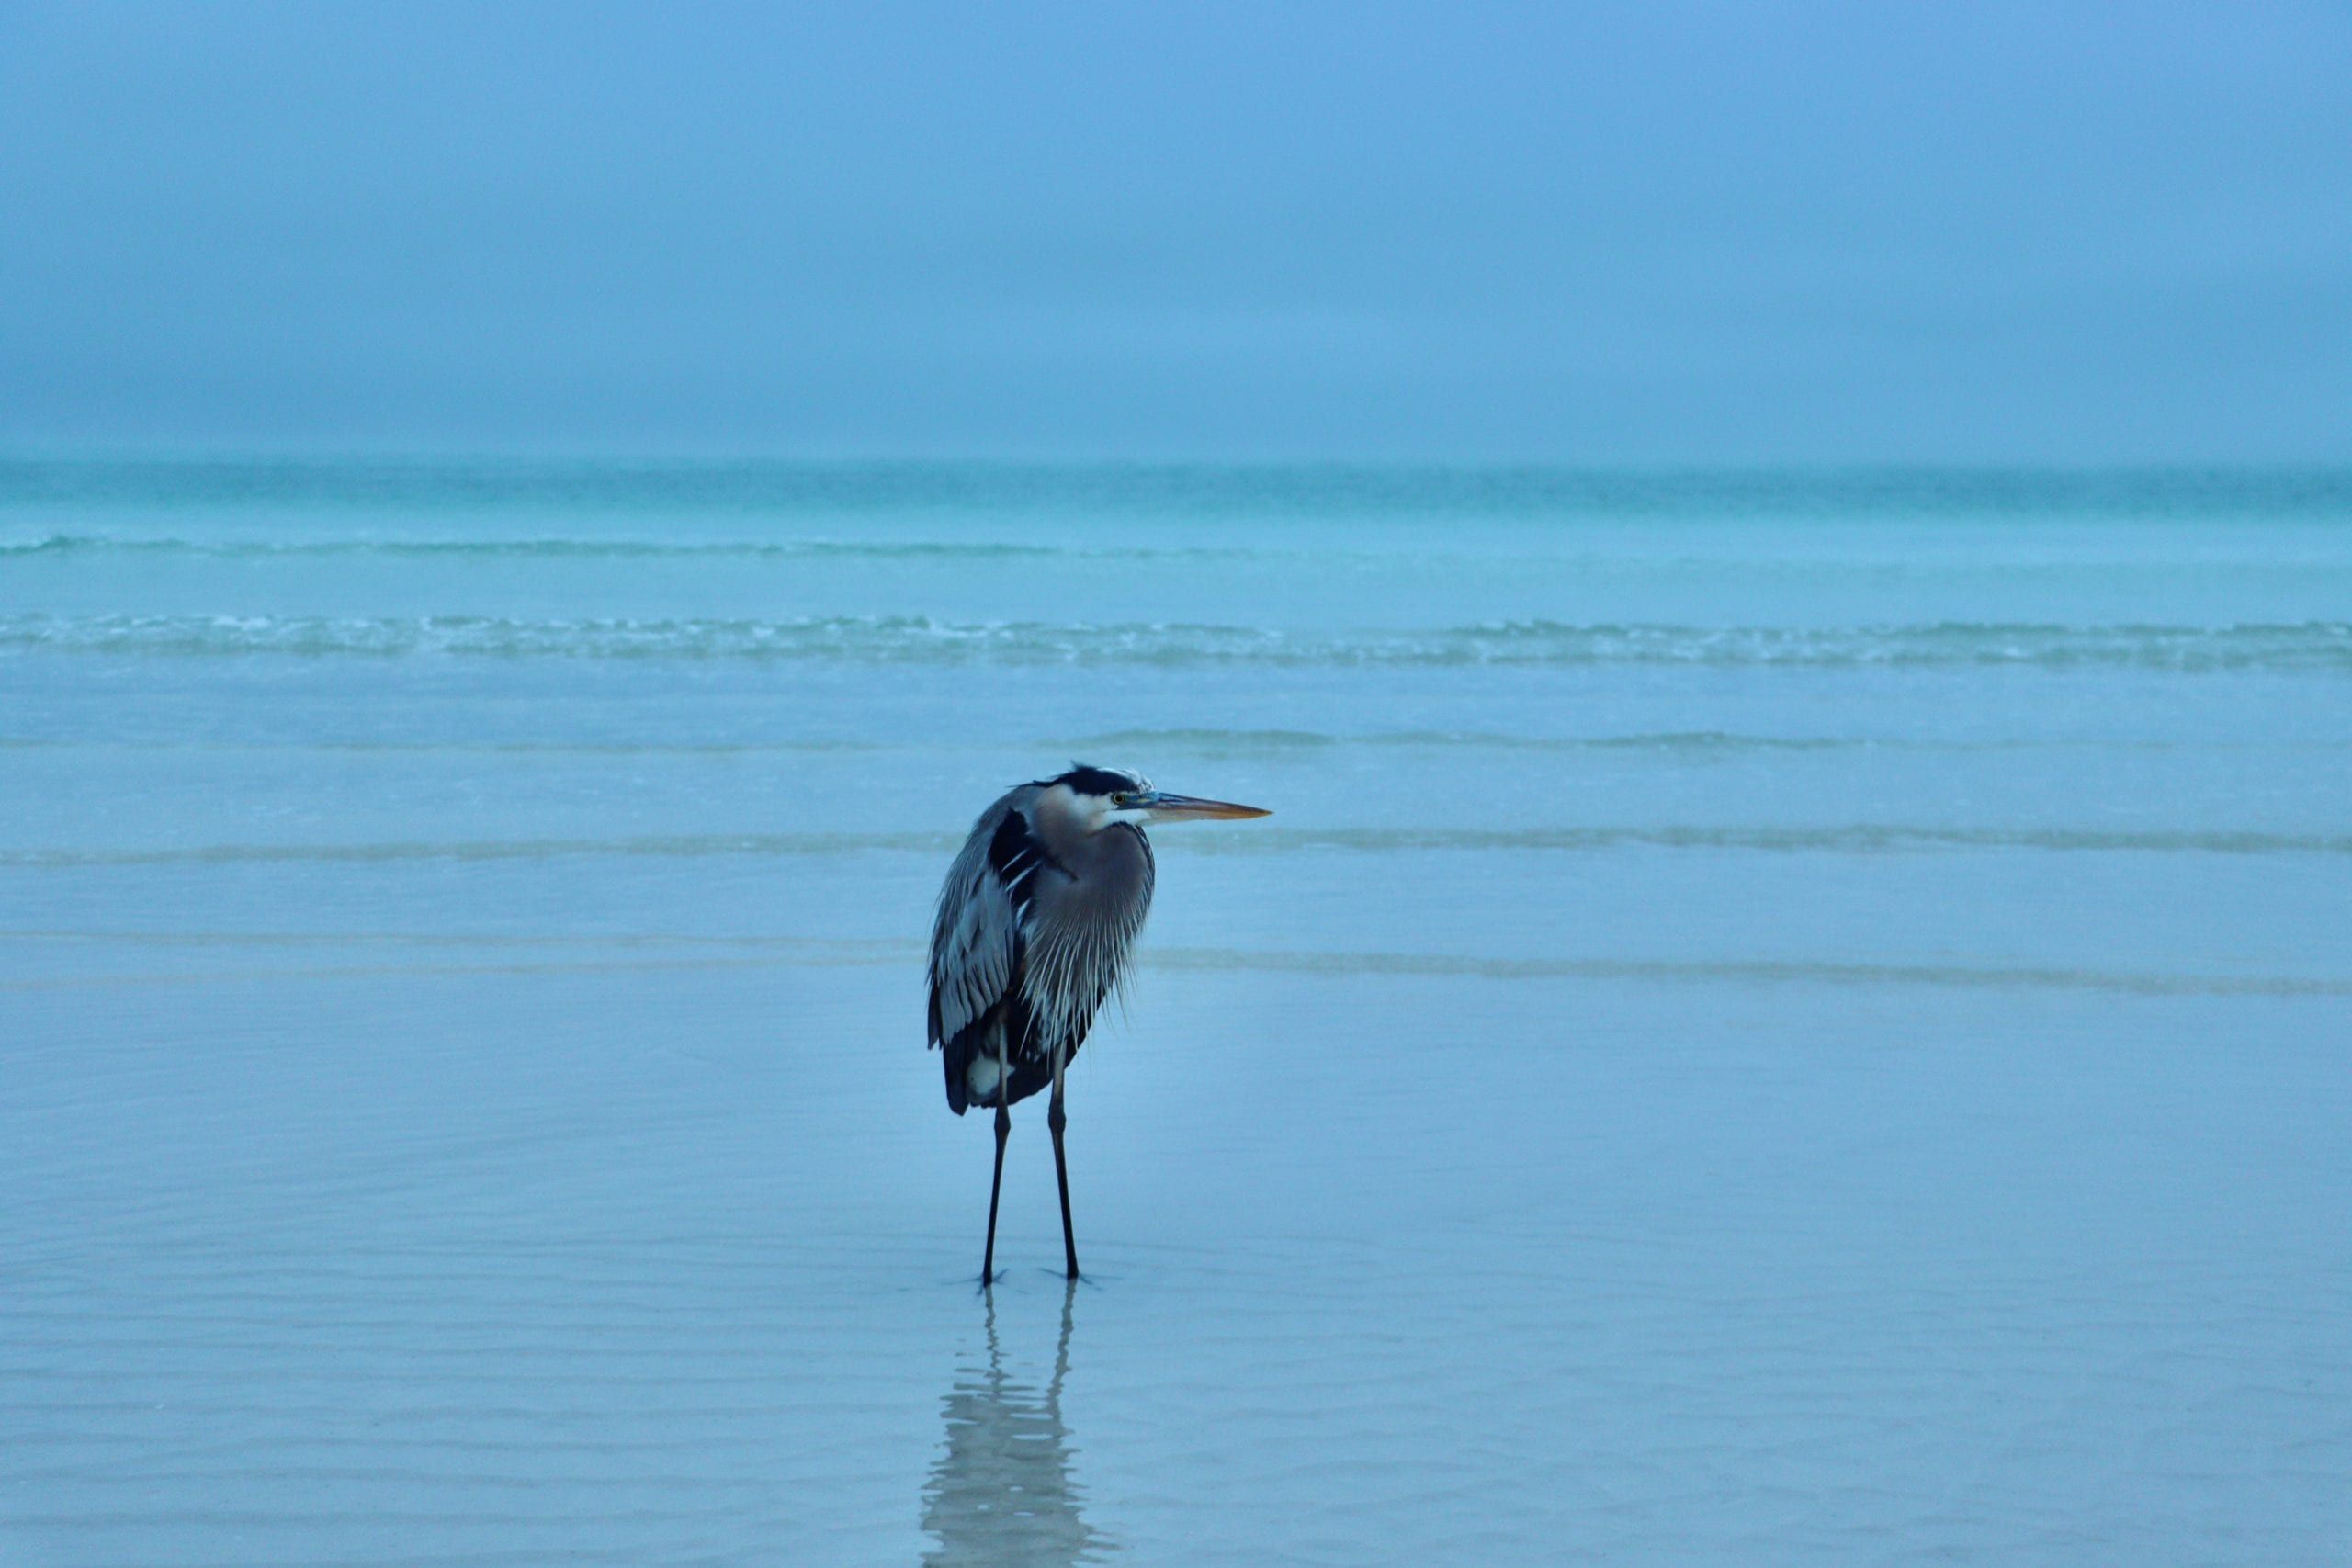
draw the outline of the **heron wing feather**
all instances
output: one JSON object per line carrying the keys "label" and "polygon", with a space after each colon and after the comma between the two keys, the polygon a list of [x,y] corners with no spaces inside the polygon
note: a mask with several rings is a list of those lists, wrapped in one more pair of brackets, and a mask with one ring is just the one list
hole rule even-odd
{"label": "heron wing feather", "polygon": [[1012,989],[1021,954],[1021,923],[1012,893],[990,853],[996,840],[1020,822],[1019,815],[1001,803],[982,818],[952,866],[944,887],[935,921],[930,957],[931,1007],[929,1039],[933,1045],[947,1044],[980,1020]]}
{"label": "heron wing feather", "polygon": [[1007,1045],[1017,1054],[1027,1049],[1032,1030],[1022,986],[1031,899],[1038,874],[1055,864],[1022,808],[1023,790],[1015,790],[982,815],[950,870],[937,912],[931,951],[929,1042],[944,1052],[949,1103],[959,1111],[964,1109],[966,1075],[976,1055],[996,1049],[996,1032],[1008,1032]]}

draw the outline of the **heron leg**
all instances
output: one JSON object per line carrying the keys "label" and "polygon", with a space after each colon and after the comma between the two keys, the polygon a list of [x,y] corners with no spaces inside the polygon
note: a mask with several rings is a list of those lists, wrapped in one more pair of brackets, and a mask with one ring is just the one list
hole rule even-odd
{"label": "heron leg", "polygon": [[995,1122],[995,1156],[981,1283],[986,1289],[993,1280],[993,1253],[1005,1149],[1011,1128],[1009,1109],[1011,1080],[1009,1059],[1009,1042],[999,1034],[999,1072]]}
{"label": "heron leg", "polygon": [[1066,1122],[1063,1090],[1063,1052],[1057,1049],[1054,1058],[1054,1082],[1047,1120],[1055,1157],[1066,1254],[1067,1277],[1073,1281],[1080,1277],[1070,1206],[1064,1145],[1064,1129]]}
{"label": "heron leg", "polygon": [[993,1280],[993,1251],[1005,1149],[1011,1127],[1009,1110],[1001,1095],[995,1117],[995,1155],[981,1284],[986,1287]]}

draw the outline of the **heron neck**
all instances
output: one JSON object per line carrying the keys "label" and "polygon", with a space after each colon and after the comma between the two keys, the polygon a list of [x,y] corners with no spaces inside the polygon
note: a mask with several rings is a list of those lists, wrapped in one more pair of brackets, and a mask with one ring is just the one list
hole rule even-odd
{"label": "heron neck", "polygon": [[1035,832],[1050,856],[1069,875],[1081,883],[1127,868],[1137,856],[1141,834],[1120,824],[1095,830],[1071,800],[1058,792],[1048,792],[1037,800],[1031,815]]}

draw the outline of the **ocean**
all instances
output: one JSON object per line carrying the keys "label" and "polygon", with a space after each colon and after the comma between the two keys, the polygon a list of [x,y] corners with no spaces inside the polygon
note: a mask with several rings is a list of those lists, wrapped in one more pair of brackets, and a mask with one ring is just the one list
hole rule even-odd
{"label": "ocean", "polygon": [[[16,458],[0,467],[0,1556],[30,1563],[885,1562],[2343,1562],[2352,1532],[2352,470],[1560,470],[1556,468]],[[950,1117],[923,1037],[922,941],[945,862],[995,794],[1077,760],[1274,813],[1159,831],[1159,893],[1133,987],[1073,1066],[1069,1140],[1083,1280],[1067,1291],[1041,1108],[1016,1111],[996,1290],[976,1288],[990,1148],[985,1116]]]}

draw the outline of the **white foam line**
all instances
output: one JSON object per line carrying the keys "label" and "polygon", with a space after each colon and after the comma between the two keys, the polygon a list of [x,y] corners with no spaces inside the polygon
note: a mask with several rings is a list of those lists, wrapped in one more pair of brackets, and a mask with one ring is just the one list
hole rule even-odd
{"label": "white foam line", "polygon": [[[2080,991],[2149,996],[2352,997],[2352,978],[2281,975],[2182,975],[2043,966],[1918,964],[1826,961],[1514,958],[1365,952],[1263,952],[1199,948],[1148,949],[1138,955],[1144,967],[1200,972],[1265,972],[1320,976],[1453,976],[1499,980],[1659,981],[1756,985],[1811,985]],[[908,942],[860,952],[778,953],[758,957],[702,956],[670,959],[600,959],[547,963],[371,964],[271,967],[175,973],[123,973],[0,981],[0,993],[124,987],[435,976],[551,976],[837,967],[916,967],[921,946]]]}
{"label": "white foam line", "polygon": [[[1258,856],[1324,850],[1374,853],[1510,850],[1587,852],[1621,849],[1723,850],[1775,852],[1881,853],[1983,850],[2058,852],[2352,855],[2352,834],[2206,829],[2125,830],[2080,828],[1981,828],[1887,823],[1788,827],[1690,824],[1455,829],[1333,827],[1254,829],[1235,833],[1163,834],[1154,847],[1177,854]],[[961,835],[939,831],[841,831],[318,843],[236,843],[144,848],[0,850],[0,868],[59,869],[177,864],[528,861],[576,856],[671,858],[818,856],[877,852],[952,852]]]}

